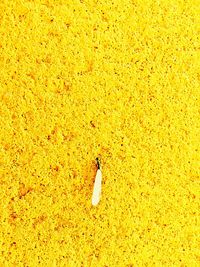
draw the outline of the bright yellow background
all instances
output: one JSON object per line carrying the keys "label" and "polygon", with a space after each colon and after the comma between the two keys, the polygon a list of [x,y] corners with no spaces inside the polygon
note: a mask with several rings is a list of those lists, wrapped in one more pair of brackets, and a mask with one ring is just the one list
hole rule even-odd
{"label": "bright yellow background", "polygon": [[[85,266],[99,267],[164,266],[190,266],[200,266],[199,240],[199,228],[200,128],[200,44],[199,40],[200,24],[200,1],[163,0],[159,1],[125,0],[102,1],[88,0],[77,1],[57,0],[0,0],[0,67],[1,133],[0,224],[0,266],[49,266]],[[92,189],[96,170],[95,161],[96,156],[101,156],[103,175],[102,202],[96,207],[91,206]]]}

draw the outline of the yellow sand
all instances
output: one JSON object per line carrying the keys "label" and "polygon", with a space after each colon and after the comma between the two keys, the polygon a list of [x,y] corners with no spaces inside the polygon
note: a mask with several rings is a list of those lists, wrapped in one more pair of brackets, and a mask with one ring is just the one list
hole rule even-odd
{"label": "yellow sand", "polygon": [[[88,0],[0,0],[0,61],[1,137],[0,220],[0,266],[52,267],[56,266],[83,267],[179,266],[186,267],[200,266],[200,203],[199,199],[200,163],[200,46],[199,38],[200,28],[200,2],[196,0],[187,1],[163,0],[159,1],[125,0],[102,1]],[[102,199],[98,207],[92,207],[91,202],[92,191],[96,170],[95,159],[99,155],[101,159],[103,175]]]}

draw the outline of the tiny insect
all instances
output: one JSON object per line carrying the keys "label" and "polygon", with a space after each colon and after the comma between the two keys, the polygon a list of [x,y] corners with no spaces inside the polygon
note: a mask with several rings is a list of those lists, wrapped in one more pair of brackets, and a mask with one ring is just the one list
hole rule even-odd
{"label": "tiny insect", "polygon": [[94,206],[98,205],[99,201],[100,201],[101,193],[102,176],[102,174],[100,162],[99,158],[96,158],[97,164],[97,169],[98,167],[96,175],[95,180],[93,191],[92,200],[92,205]]}

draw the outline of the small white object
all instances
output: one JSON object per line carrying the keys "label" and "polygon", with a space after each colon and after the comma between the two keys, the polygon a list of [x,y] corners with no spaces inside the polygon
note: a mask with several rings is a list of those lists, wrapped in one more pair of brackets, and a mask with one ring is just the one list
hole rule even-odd
{"label": "small white object", "polygon": [[102,172],[101,172],[99,160],[97,158],[97,163],[98,169],[96,174],[94,186],[92,198],[92,205],[94,206],[98,205],[99,201],[100,201],[101,193],[102,177]]}

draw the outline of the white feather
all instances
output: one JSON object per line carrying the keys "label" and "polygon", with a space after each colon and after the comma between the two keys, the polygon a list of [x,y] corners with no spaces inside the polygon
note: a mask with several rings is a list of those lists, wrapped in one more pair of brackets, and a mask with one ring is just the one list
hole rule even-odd
{"label": "white feather", "polygon": [[94,206],[98,205],[99,201],[100,201],[101,193],[102,176],[102,173],[100,169],[98,169],[96,175],[94,186],[92,198],[92,205]]}

